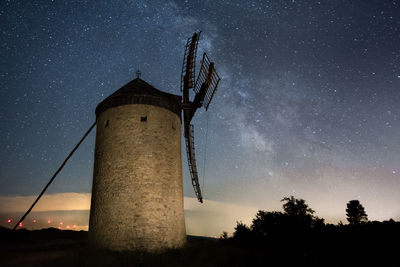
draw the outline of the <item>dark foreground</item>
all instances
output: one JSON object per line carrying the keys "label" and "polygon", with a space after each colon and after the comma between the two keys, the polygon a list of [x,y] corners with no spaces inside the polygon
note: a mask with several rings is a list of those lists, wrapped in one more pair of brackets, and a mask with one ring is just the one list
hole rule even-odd
{"label": "dark foreground", "polygon": [[71,231],[54,229],[54,228],[32,231],[22,230],[12,231],[1,227],[0,232],[0,267],[11,266],[222,266],[226,264],[229,266],[243,266],[244,263],[235,262],[235,259],[230,259],[227,255],[231,253],[242,253],[240,249],[235,249],[221,244],[218,239],[213,239],[189,237],[187,245],[184,249],[172,250],[157,254],[145,253],[120,252],[100,251],[92,249],[88,246],[86,231]]}
{"label": "dark foreground", "polygon": [[314,237],[312,246],[306,239],[299,242],[280,240],[280,242],[258,245],[246,243],[239,243],[234,240],[220,240],[189,237],[186,248],[178,250],[172,250],[159,254],[96,251],[90,248],[87,243],[87,232],[62,231],[55,229],[49,229],[33,231],[19,230],[14,232],[2,227],[0,231],[0,266],[400,266],[400,258],[399,239],[395,238],[395,244],[382,243],[378,244],[368,243],[368,233],[363,233],[362,244],[357,239],[349,238],[331,237],[334,242]]}

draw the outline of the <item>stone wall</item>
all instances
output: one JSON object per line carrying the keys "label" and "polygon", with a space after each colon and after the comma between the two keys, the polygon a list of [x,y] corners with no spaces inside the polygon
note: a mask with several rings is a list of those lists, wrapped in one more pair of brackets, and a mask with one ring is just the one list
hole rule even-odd
{"label": "stone wall", "polygon": [[89,238],[91,243],[96,246],[113,250],[138,250],[155,251],[183,246],[186,241],[186,235],[183,208],[182,170],[181,153],[181,119],[174,113],[161,107],[139,104],[132,104],[115,107],[108,109],[99,115],[97,122],[95,156],[91,207],[89,229]]}

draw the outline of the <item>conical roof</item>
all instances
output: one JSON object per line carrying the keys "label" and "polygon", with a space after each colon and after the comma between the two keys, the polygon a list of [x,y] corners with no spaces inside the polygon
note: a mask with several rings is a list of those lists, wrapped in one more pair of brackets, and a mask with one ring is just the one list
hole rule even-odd
{"label": "conical roof", "polygon": [[175,95],[160,91],[140,78],[136,78],[119,89],[102,101],[97,107],[95,112],[97,117],[103,112],[109,108],[116,107],[121,105],[140,104],[144,104],[157,106],[165,108],[175,113],[180,117],[181,111],[181,96]]}

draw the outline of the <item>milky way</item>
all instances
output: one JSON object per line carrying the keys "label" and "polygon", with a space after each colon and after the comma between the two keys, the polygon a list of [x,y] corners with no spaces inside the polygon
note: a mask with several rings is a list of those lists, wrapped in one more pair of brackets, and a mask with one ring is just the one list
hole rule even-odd
{"label": "milky way", "polygon": [[[194,31],[203,30],[198,55],[206,51],[215,64],[222,80],[208,112],[199,111],[194,118],[197,160],[205,199],[259,207],[263,209],[280,209],[279,200],[288,195],[304,198],[319,216],[335,221],[344,217],[345,203],[352,199],[360,199],[371,219],[400,219],[400,104],[400,1],[288,1],[35,1],[3,1],[0,5],[0,120],[0,195],[28,195],[37,194],[71,149],[95,119],[94,109],[99,102],[135,77],[136,70],[140,69],[144,80],[161,90],[180,95],[179,87],[184,44]],[[51,187],[49,192],[90,192],[93,166],[94,134],[92,133]],[[185,196],[194,196],[187,168],[183,169]]]}

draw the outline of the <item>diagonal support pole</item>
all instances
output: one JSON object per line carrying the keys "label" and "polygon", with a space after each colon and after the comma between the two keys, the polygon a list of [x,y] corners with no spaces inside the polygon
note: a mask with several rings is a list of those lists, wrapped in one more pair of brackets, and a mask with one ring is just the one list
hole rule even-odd
{"label": "diagonal support pole", "polygon": [[89,129],[80,140],[76,145],[73,150],[72,150],[64,161],[61,165],[53,175],[49,182],[47,184],[33,203],[27,211],[17,223],[14,227],[13,230],[15,230],[18,226],[26,217],[30,212],[42,196],[50,185],[54,180],[58,174],[62,169],[65,165],[66,163],[73,154],[84,140],[89,134],[96,124],[96,120]]}

